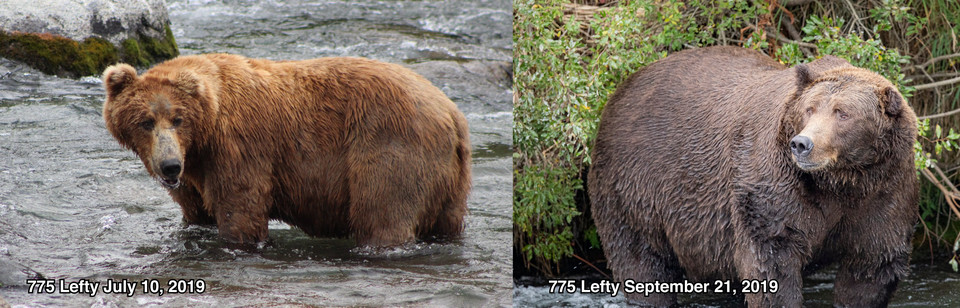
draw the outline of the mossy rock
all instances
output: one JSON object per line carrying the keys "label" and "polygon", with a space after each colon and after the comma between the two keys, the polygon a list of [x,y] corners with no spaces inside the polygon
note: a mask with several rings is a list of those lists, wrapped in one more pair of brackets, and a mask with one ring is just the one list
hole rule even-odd
{"label": "mossy rock", "polygon": [[139,67],[147,67],[161,61],[176,57],[179,53],[170,26],[165,26],[165,38],[157,39],[140,33],[121,42],[120,49],[108,41],[98,37],[89,37],[81,43],[62,36],[42,33],[7,32],[0,30],[0,56],[23,62],[45,73],[74,78],[82,76],[98,75],[108,66],[116,63],[121,60]]}
{"label": "mossy rock", "polygon": [[123,62],[140,67],[147,67],[164,60],[174,58],[180,54],[176,45],[175,39],[168,25],[164,29],[165,36],[163,40],[159,40],[141,33],[138,33],[136,38],[129,38],[121,42],[121,55]]}

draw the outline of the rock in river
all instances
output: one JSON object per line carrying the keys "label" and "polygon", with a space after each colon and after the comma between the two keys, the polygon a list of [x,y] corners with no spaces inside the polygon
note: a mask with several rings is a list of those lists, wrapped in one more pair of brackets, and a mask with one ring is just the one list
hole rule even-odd
{"label": "rock in river", "polygon": [[0,56],[24,62],[46,73],[70,77],[97,75],[107,66],[121,61],[143,67],[177,56],[178,50],[169,25],[168,15],[164,0],[2,0],[0,4]]}

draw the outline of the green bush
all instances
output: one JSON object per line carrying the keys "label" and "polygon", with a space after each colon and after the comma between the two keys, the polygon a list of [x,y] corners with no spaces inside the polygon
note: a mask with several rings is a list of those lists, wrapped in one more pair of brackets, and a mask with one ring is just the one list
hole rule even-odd
{"label": "green bush", "polygon": [[517,1],[514,6],[515,84],[517,98],[514,105],[515,183],[514,200],[515,246],[522,252],[526,266],[532,265],[551,275],[551,265],[573,253],[573,244],[582,230],[571,230],[571,221],[580,216],[575,191],[584,189],[583,173],[590,160],[590,146],[593,142],[603,104],[615,90],[620,81],[639,68],[665,56],[665,50],[653,47],[662,44],[681,47],[682,25],[677,22],[683,19],[676,5],[662,11],[648,3],[640,1],[596,11],[588,20],[578,19],[577,15],[565,15],[561,1]]}

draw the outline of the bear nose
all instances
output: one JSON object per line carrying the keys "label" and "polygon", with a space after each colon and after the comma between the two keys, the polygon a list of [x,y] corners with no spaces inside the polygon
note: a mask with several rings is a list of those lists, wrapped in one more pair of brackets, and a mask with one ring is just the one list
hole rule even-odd
{"label": "bear nose", "polygon": [[794,155],[798,157],[805,157],[810,153],[814,146],[813,142],[810,138],[806,136],[799,135],[792,138],[790,143],[790,147]]}
{"label": "bear nose", "polygon": [[170,178],[174,178],[178,177],[182,169],[180,161],[177,159],[168,159],[161,162],[160,165],[161,171],[165,177]]}

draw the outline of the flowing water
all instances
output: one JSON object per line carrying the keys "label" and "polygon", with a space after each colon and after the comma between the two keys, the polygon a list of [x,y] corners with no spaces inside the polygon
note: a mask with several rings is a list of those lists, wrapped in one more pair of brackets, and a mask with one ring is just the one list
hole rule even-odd
{"label": "flowing water", "polygon": [[[458,105],[469,121],[473,146],[473,184],[464,236],[452,242],[415,244],[387,251],[375,252],[357,248],[351,239],[315,239],[276,221],[269,224],[272,244],[253,251],[231,249],[218,239],[215,228],[182,225],[179,207],[149,175],[131,151],[123,150],[104,128],[101,111],[105,93],[97,76],[73,80],[44,75],[15,62],[0,59],[0,285],[0,295],[14,306],[94,306],[101,307],[157,305],[186,306],[271,306],[297,304],[329,306],[384,305],[473,306],[511,306],[512,175],[511,8],[510,1],[302,1],[168,0],[172,30],[183,54],[225,52],[270,59],[301,59],[329,56],[360,56],[406,65],[429,79]],[[137,283],[134,295],[112,294],[29,294],[25,280],[39,274],[58,283],[126,281]],[[145,289],[162,288],[165,294],[144,294]],[[187,294],[172,294],[168,286],[179,286]]]}

